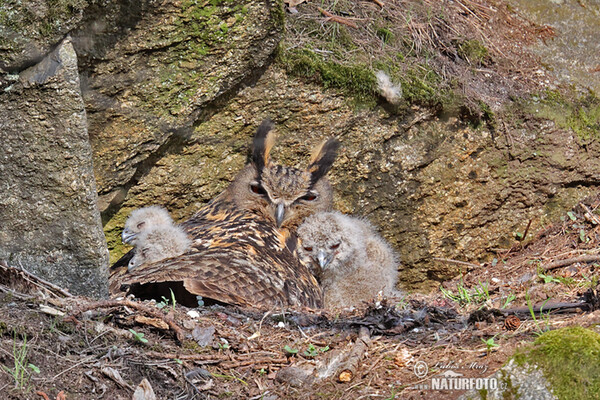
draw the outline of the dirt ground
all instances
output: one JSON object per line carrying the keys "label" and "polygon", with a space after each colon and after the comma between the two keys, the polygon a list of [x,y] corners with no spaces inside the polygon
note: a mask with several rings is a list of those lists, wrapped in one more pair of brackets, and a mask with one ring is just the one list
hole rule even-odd
{"label": "dirt ground", "polygon": [[[312,310],[245,310],[234,307],[216,306],[193,310],[171,302],[138,302],[130,299],[98,301],[71,296],[14,268],[2,265],[0,277],[0,363],[4,366],[0,377],[0,391],[5,399],[43,399],[42,392],[50,399],[130,399],[142,379],[146,378],[158,399],[300,399],[423,398],[454,399],[463,391],[432,391],[424,387],[431,377],[449,370],[467,377],[487,377],[500,367],[519,345],[535,340],[536,335],[547,330],[573,325],[590,326],[598,322],[597,272],[600,219],[595,212],[600,204],[600,197],[584,200],[560,221],[539,233],[527,243],[518,242],[510,249],[498,250],[498,257],[489,265],[464,265],[465,272],[461,277],[445,283],[442,290],[429,295],[409,294],[399,299],[388,299],[336,314]],[[348,382],[339,382],[345,369],[353,372]],[[422,376],[424,362],[427,367],[426,375]]]}

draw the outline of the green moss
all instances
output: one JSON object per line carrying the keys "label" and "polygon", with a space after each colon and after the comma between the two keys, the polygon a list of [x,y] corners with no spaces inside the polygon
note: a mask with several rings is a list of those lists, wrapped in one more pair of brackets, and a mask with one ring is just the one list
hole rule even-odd
{"label": "green moss", "polygon": [[305,77],[320,81],[325,88],[337,88],[356,97],[359,101],[373,101],[377,95],[377,85],[375,76],[372,70],[365,66],[358,64],[341,64],[334,61],[324,60],[320,55],[309,49],[300,49],[282,50],[280,46],[276,60],[283,65],[287,72],[293,75]]}
{"label": "green moss", "polygon": [[583,96],[569,95],[564,95],[556,91],[548,91],[542,94],[534,96],[529,100],[524,103],[527,110],[536,116],[554,121],[559,126],[565,129],[570,129],[580,138],[584,140],[596,140],[600,139],[600,98],[593,93],[589,93]]}
{"label": "green moss", "polygon": [[570,327],[547,332],[537,338],[533,345],[519,352],[514,358],[519,365],[536,365],[541,368],[546,378],[550,383],[556,396],[561,399],[585,399],[600,398],[600,334],[591,330],[580,327]]}
{"label": "green moss", "polygon": [[395,35],[394,34],[389,28],[385,27],[380,27],[376,29],[376,35],[381,39],[384,44],[386,44],[394,40],[395,39]]}
{"label": "green moss", "polygon": [[469,40],[458,41],[456,44],[457,54],[462,58],[471,64],[482,65],[487,58],[489,54],[488,50],[482,43],[474,39]]}
{"label": "green moss", "polygon": [[121,243],[121,235],[125,221],[132,209],[121,209],[104,227],[104,231],[107,242],[107,246],[109,250],[109,261],[111,265],[117,261],[133,247]]}

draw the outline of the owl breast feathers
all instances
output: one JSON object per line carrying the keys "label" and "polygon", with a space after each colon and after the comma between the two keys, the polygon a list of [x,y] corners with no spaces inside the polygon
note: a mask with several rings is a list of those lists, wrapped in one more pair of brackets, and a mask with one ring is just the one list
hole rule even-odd
{"label": "owl breast feathers", "polygon": [[112,267],[111,289],[115,290],[124,285],[130,293],[143,297],[154,297],[167,286],[178,287],[182,294],[180,303],[194,303],[196,296],[224,303],[256,307],[288,306],[293,305],[316,307],[322,306],[322,292],[316,280],[307,267],[298,261],[296,253],[297,240],[294,232],[304,218],[316,212],[329,210],[332,206],[332,190],[325,176],[334,161],[339,142],[331,138],[315,150],[307,168],[303,170],[274,164],[269,157],[274,141],[271,123],[266,121],[259,126],[253,142],[251,160],[238,174],[228,188],[180,225],[191,241],[190,249],[182,255],[157,262],[141,265],[128,274],[121,269],[131,256],[126,255]]}

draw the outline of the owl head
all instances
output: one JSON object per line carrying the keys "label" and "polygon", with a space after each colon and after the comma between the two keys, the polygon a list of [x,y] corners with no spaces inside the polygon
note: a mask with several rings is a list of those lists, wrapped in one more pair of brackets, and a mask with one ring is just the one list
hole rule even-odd
{"label": "owl head", "polygon": [[320,276],[328,271],[334,274],[347,272],[351,265],[356,265],[364,245],[360,229],[341,213],[337,212],[321,212],[310,216],[299,226],[297,233],[300,243],[298,254],[303,263],[311,267],[316,276]]}
{"label": "owl head", "polygon": [[167,210],[159,206],[150,206],[134,210],[127,219],[122,234],[122,242],[132,245],[136,245],[141,232],[150,230],[154,227],[161,225],[173,225],[173,222]]}
{"label": "owl head", "polygon": [[232,199],[238,207],[249,210],[262,216],[279,228],[290,228],[295,229],[305,217],[319,211],[331,210],[333,197],[332,189],[325,175],[330,169],[335,158],[339,143],[336,139],[328,139],[315,149],[305,170],[276,164],[271,161],[270,152],[274,144],[275,139],[271,122],[267,120],[260,125],[254,138],[252,149],[251,162],[238,174],[232,186]]}

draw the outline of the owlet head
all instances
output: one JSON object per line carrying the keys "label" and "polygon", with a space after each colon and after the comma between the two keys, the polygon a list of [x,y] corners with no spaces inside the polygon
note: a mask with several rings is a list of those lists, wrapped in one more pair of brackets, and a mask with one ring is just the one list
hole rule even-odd
{"label": "owlet head", "polygon": [[312,265],[319,275],[322,271],[340,269],[345,265],[349,265],[348,261],[354,256],[354,250],[353,241],[360,241],[361,237],[353,237],[356,233],[352,227],[346,226],[343,217],[338,212],[321,212],[308,217],[299,227],[297,233],[300,243],[298,250],[299,257],[305,265]]}
{"label": "owlet head", "polygon": [[329,210],[332,206],[332,190],[330,184],[325,176],[333,164],[339,144],[338,140],[330,139],[322,143],[314,152],[305,170],[274,164],[270,158],[270,152],[273,146],[275,138],[270,121],[264,121],[259,127],[255,136],[253,144],[251,162],[238,176],[234,182],[235,192],[234,200],[239,207],[249,209],[262,215],[278,227],[295,228],[307,216],[319,211]]}
{"label": "owlet head", "polygon": [[122,241],[127,244],[136,245],[137,239],[140,233],[151,229],[159,225],[173,225],[173,222],[167,210],[159,206],[150,206],[134,210],[127,219],[122,234]]}

